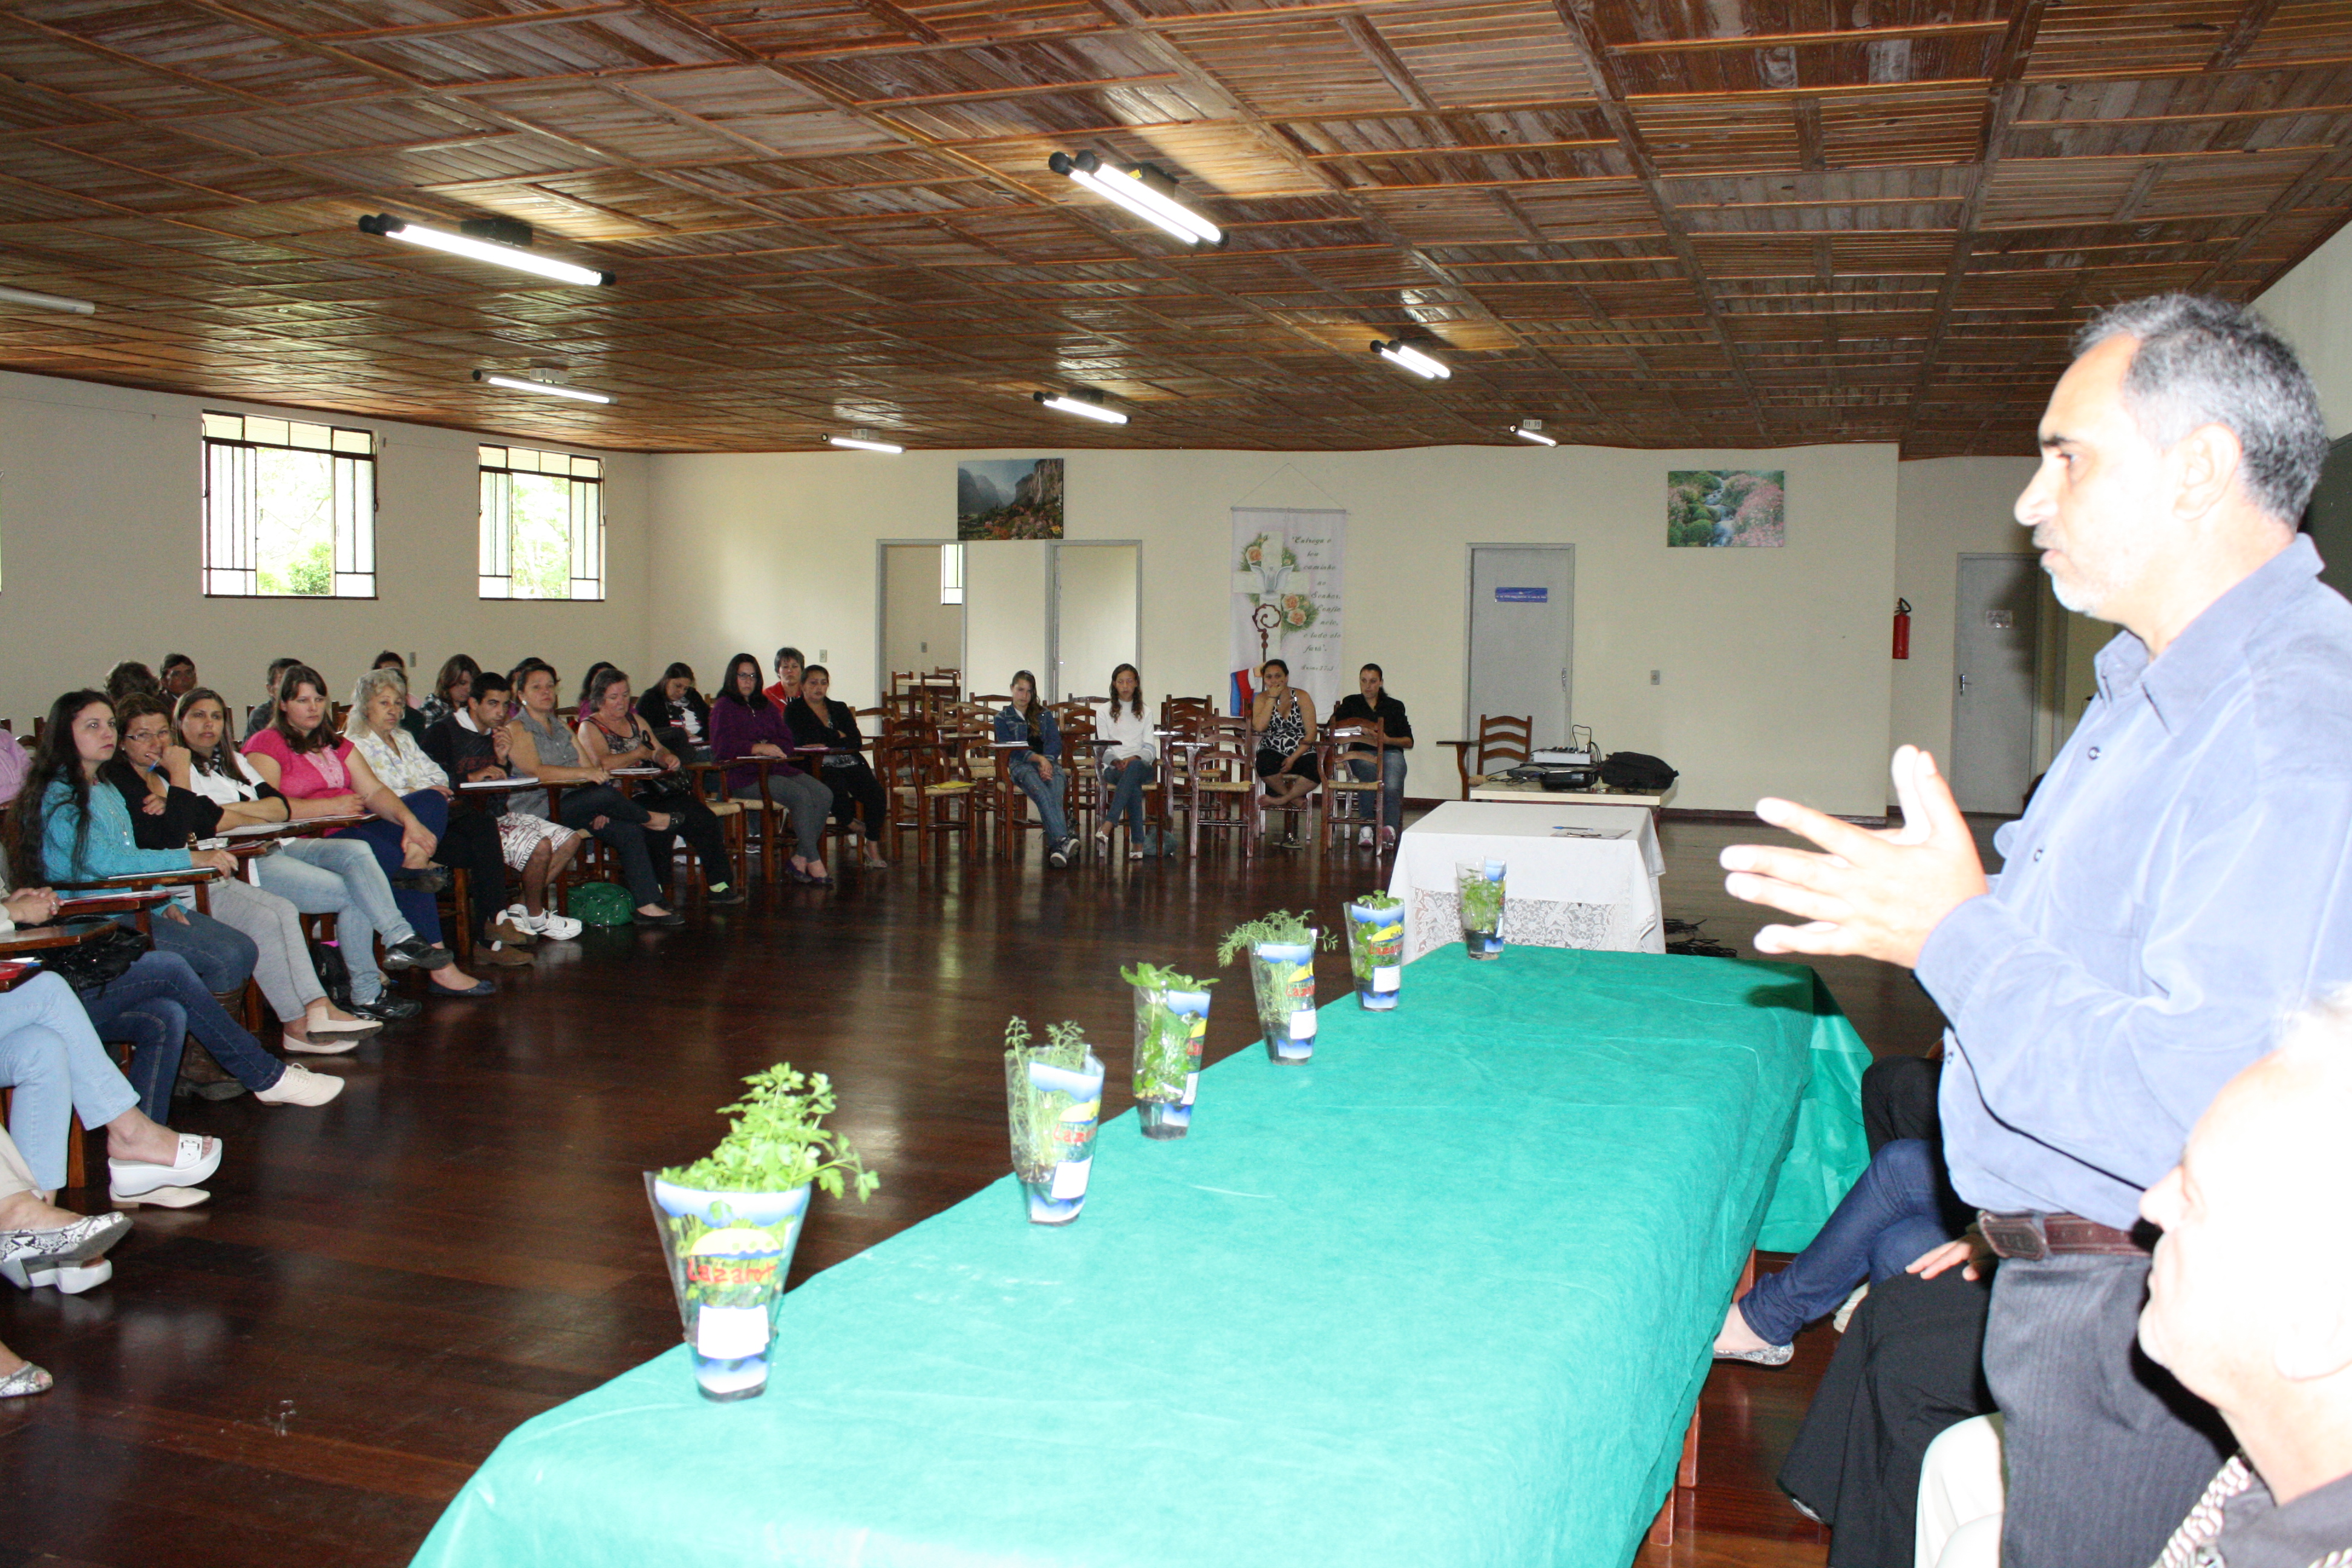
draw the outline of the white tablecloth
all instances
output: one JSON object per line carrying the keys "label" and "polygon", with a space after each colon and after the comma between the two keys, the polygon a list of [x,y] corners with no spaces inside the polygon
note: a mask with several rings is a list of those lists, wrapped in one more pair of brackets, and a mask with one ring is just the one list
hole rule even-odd
{"label": "white tablecloth", "polygon": [[[1657,953],[1665,951],[1659,882],[1664,865],[1649,812],[1580,805],[1454,801],[1441,805],[1401,835],[1390,891],[1404,904],[1406,962],[1461,938],[1454,872],[1459,862],[1498,858],[1507,865],[1507,892],[1503,934],[1507,943]],[[1559,826],[1601,837],[1555,837]]]}

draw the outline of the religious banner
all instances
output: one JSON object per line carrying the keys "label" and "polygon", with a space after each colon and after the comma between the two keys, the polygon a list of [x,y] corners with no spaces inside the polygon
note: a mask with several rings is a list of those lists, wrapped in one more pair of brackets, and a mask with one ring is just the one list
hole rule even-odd
{"label": "religious banner", "polygon": [[1352,672],[1341,668],[1344,543],[1348,513],[1342,510],[1235,508],[1232,509],[1233,531],[1231,711],[1244,714],[1258,685],[1257,670],[1267,658],[1282,658],[1289,667],[1291,683],[1311,694],[1319,721],[1340,697],[1356,689]]}

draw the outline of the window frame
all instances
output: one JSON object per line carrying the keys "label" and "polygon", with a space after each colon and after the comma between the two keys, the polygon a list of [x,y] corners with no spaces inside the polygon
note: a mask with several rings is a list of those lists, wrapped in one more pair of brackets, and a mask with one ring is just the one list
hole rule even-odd
{"label": "window frame", "polygon": [[[312,603],[380,599],[380,563],[375,534],[381,502],[377,467],[382,439],[373,428],[341,426],[285,415],[252,415],[206,408],[199,416],[200,588],[203,597],[278,602]],[[222,454],[266,451],[313,452],[329,458],[331,487],[331,591],[323,595],[268,593],[258,588],[252,513],[253,458],[215,460]],[[229,500],[245,514],[223,523],[215,516],[215,485],[226,479],[245,492]],[[287,426],[289,440],[254,439],[251,426],[257,421]],[[299,445],[289,437],[296,426],[325,431],[325,446]],[[211,426],[214,420],[236,421],[237,436],[216,435]],[[366,479],[364,509],[359,505],[359,486],[344,482],[363,471]],[[215,547],[225,547],[232,563],[218,564]],[[364,591],[346,591],[346,582],[364,579]],[[222,579],[242,576],[245,586],[222,586]],[[356,526],[364,516],[364,533]]]}
{"label": "window frame", "polygon": [[[560,449],[521,447],[509,443],[478,443],[478,599],[484,602],[541,604],[603,604],[609,598],[608,552],[609,520],[604,496],[604,459]],[[518,475],[564,479],[568,487],[570,573],[566,582],[572,591],[561,599],[513,594],[512,486]],[[593,540],[583,542],[583,502],[593,523]],[[511,461],[516,453],[529,453],[537,462],[521,468]],[[546,463],[560,459],[565,467],[562,472],[551,471]],[[497,495],[499,518],[494,526],[492,498]],[[593,594],[579,592],[583,583],[593,584]],[[504,455],[504,461],[492,461],[493,452]],[[503,584],[504,592],[492,592],[493,584]]]}
{"label": "window frame", "polygon": [[950,542],[941,544],[940,602],[940,606],[965,606],[967,588],[965,546],[962,542]]}

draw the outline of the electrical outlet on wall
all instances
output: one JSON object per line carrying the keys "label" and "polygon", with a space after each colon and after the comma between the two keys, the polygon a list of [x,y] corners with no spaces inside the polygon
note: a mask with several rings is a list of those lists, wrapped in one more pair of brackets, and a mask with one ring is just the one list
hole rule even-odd
{"label": "electrical outlet on wall", "polygon": [[1654,668],[1649,673],[1649,683],[1654,686],[1658,686],[1662,684],[1662,671]]}

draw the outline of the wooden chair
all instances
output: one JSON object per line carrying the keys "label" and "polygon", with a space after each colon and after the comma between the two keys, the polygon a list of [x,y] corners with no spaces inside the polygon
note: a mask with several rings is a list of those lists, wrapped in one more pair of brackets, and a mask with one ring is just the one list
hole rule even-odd
{"label": "wooden chair", "polygon": [[[1473,780],[1499,770],[1500,766],[1526,763],[1531,753],[1531,716],[1482,715],[1475,739],[1441,742],[1454,750],[1463,798],[1467,797]],[[1477,764],[1474,770],[1469,757],[1475,752]]]}
{"label": "wooden chair", "polygon": [[914,738],[887,738],[875,743],[873,763],[889,802],[888,824],[891,855],[897,856],[908,830],[916,833],[918,866],[929,861],[933,837],[940,837],[939,853],[944,858],[948,833],[961,832],[969,856],[979,786],[971,779],[951,774],[937,744]]}
{"label": "wooden chair", "polygon": [[1230,729],[1207,731],[1207,742],[1194,753],[1187,782],[1188,815],[1188,856],[1198,857],[1202,830],[1234,829],[1239,832],[1245,859],[1254,858],[1263,821],[1257,805],[1260,792],[1255,768],[1255,750],[1245,732],[1237,738]]}
{"label": "wooden chair", "polygon": [[1325,783],[1326,807],[1322,816],[1321,843],[1327,849],[1336,842],[1347,843],[1350,831],[1367,820],[1341,811],[1345,802],[1370,799],[1373,807],[1369,819],[1373,830],[1373,851],[1377,858],[1386,826],[1385,796],[1378,769],[1370,781],[1356,780],[1346,763],[1352,745],[1384,740],[1384,723],[1364,721],[1348,721],[1323,730],[1318,740],[1318,758]]}
{"label": "wooden chair", "polygon": [[1101,820],[1099,752],[1096,744],[1096,719],[1092,707],[1082,701],[1071,700],[1053,705],[1063,742],[1064,765],[1070,774],[1066,810],[1072,833],[1086,840],[1092,825]]}

